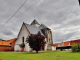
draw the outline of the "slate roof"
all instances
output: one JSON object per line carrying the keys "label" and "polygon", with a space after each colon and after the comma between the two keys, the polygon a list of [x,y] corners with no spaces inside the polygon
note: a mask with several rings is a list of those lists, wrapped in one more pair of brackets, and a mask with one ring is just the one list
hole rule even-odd
{"label": "slate roof", "polygon": [[41,35],[45,36],[41,31],[41,29],[33,26],[25,23],[31,34],[37,34],[40,30],[41,34]]}
{"label": "slate roof", "polygon": [[45,29],[41,29],[42,32],[45,36]]}
{"label": "slate roof", "polygon": [[35,24],[39,24],[40,25],[35,19],[34,20],[31,24],[31,25]]}
{"label": "slate roof", "polygon": [[43,24],[41,24],[39,27],[44,35],[45,35],[45,28],[46,28],[50,29],[47,27]]}
{"label": "slate roof", "polygon": [[39,28],[42,29],[47,28],[49,27],[47,27],[43,24],[41,24]]}

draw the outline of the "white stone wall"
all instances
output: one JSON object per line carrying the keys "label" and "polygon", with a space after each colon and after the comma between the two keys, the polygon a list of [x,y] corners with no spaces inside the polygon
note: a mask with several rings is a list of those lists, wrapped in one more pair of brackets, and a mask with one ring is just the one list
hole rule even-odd
{"label": "white stone wall", "polygon": [[16,39],[14,50],[17,51],[15,50],[20,50],[21,52],[20,46],[18,45],[22,44],[22,40],[24,40],[22,38],[24,37],[25,49],[23,50],[28,51],[29,51],[30,48],[29,47],[28,42],[27,44],[26,39],[29,34],[28,30],[27,30],[25,25],[23,23],[22,28],[20,32],[17,40]]}
{"label": "white stone wall", "polygon": [[47,44],[47,38],[45,38],[46,43],[45,46],[45,51],[47,51],[47,46],[48,42]]}
{"label": "white stone wall", "polygon": [[50,31],[48,29],[47,31],[48,39],[48,43],[52,43],[53,41],[52,40],[52,36],[51,38],[52,35]]}
{"label": "white stone wall", "polygon": [[56,50],[56,46],[52,46],[52,51],[55,51]]}
{"label": "white stone wall", "polygon": [[14,50],[17,51],[21,51],[22,50],[19,45],[15,45]]}
{"label": "white stone wall", "polygon": [[31,51],[31,49],[29,45],[29,43],[27,43],[26,45],[25,43],[25,47],[24,51],[29,52]]}
{"label": "white stone wall", "polygon": [[34,24],[32,25],[38,28],[40,25],[36,24]]}
{"label": "white stone wall", "polygon": [[47,51],[47,44],[45,44],[45,51]]}
{"label": "white stone wall", "polygon": [[22,43],[22,39],[24,36],[24,43],[26,43],[26,39],[29,34],[29,33],[25,26],[23,25],[19,35],[17,40],[15,44],[21,44]]}

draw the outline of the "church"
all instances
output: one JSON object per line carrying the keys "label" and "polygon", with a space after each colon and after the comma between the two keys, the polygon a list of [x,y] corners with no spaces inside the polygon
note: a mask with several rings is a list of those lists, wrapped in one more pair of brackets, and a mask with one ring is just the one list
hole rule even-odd
{"label": "church", "polygon": [[[14,51],[20,51],[25,52],[23,51],[28,52],[32,51],[32,50],[29,45],[30,44],[26,42],[27,37],[31,34],[37,34],[40,30],[41,36],[42,34],[45,38],[46,43],[44,47],[44,51],[49,50],[56,50],[56,46],[54,45],[53,44],[52,33],[51,29],[44,25],[45,24],[40,24],[34,19],[32,23],[30,24],[24,23],[24,21],[19,32],[17,38],[16,43],[15,41]],[[26,46],[24,48],[20,46],[22,45]],[[25,44],[22,44],[23,43]]]}

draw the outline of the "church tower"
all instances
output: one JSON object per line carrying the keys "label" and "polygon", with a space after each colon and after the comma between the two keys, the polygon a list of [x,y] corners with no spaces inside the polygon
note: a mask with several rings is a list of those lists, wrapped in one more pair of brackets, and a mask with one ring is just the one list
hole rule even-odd
{"label": "church tower", "polygon": [[38,28],[40,25],[35,19],[34,19],[32,23],[30,24]]}

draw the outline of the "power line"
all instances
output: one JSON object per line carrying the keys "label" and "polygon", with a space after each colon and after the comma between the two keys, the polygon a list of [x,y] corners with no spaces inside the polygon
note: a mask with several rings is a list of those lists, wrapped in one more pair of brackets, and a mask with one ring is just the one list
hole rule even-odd
{"label": "power line", "polygon": [[[36,2],[23,12],[19,15],[16,17],[18,17],[28,10],[39,2],[41,0],[39,0]],[[15,17],[14,21],[16,19]]]}
{"label": "power line", "polygon": [[26,2],[27,0],[19,7],[19,8],[11,17],[0,29],[1,29],[11,20],[14,16],[21,8]]}

